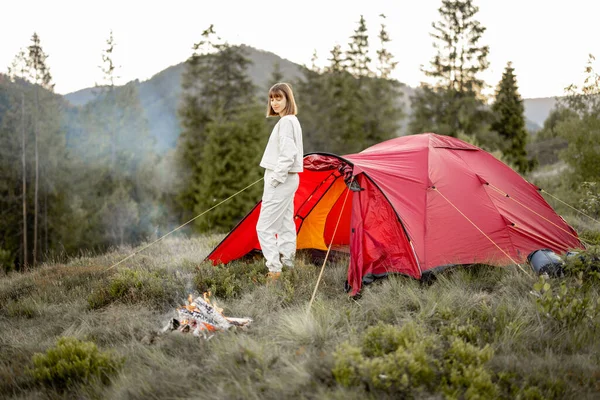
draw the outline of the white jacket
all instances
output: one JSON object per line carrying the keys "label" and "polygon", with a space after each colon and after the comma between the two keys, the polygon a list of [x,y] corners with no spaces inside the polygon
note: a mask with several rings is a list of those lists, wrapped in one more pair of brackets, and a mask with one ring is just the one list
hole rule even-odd
{"label": "white jacket", "polygon": [[286,115],[280,119],[273,129],[261,161],[260,166],[274,171],[272,180],[278,181],[271,185],[276,186],[280,183],[285,182],[288,173],[297,173],[303,171],[303,150],[302,131],[299,121],[295,115]]}

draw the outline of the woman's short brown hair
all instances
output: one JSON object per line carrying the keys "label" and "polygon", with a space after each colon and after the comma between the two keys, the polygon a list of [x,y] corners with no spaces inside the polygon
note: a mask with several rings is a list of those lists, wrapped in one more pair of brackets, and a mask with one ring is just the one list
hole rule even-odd
{"label": "woman's short brown hair", "polygon": [[274,98],[284,97],[285,95],[286,101],[286,106],[283,111],[283,115],[297,115],[297,108],[293,93],[291,86],[287,83],[277,83],[271,87],[269,91],[268,98],[267,112],[266,117],[276,116],[280,115],[274,111],[271,105],[271,98],[276,97]]}

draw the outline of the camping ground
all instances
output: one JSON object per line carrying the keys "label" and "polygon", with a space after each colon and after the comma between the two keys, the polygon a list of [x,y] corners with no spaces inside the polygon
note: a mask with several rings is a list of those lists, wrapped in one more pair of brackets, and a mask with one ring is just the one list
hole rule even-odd
{"label": "camping ground", "polygon": [[[234,262],[228,267],[215,268],[202,260],[223,236],[215,235],[196,238],[168,238],[115,268],[107,269],[135,249],[123,247],[102,255],[83,254],[63,262],[49,263],[31,272],[14,274],[0,280],[0,398],[95,398],[126,399],[205,398],[210,399],[351,398],[596,398],[600,390],[600,342],[598,338],[600,299],[599,248],[594,246],[568,265],[568,277],[543,281],[514,267],[500,268],[483,265],[446,271],[428,285],[399,275],[365,287],[360,298],[351,300],[343,291],[347,259],[328,264],[310,314],[305,312],[320,270],[303,254],[295,271],[287,271],[275,285],[265,285],[262,262]],[[249,329],[215,334],[208,340],[177,332],[159,333],[190,293],[209,291],[226,316],[250,317],[254,320]]]}

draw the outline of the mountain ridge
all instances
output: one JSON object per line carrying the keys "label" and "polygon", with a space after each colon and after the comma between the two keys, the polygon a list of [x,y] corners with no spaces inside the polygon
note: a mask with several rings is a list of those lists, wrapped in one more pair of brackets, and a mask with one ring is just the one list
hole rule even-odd
{"label": "mountain ridge", "polygon": [[[151,133],[156,139],[158,148],[163,150],[174,147],[180,130],[177,114],[181,93],[181,77],[184,72],[185,61],[168,67],[158,72],[148,79],[143,81],[135,80],[126,84],[134,83],[138,86],[140,101],[149,122]],[[283,78],[287,81],[294,81],[302,76],[302,66],[268,51],[242,45],[248,54],[248,58],[252,61],[248,68],[248,73],[257,88],[266,91],[273,71],[274,65],[278,63]],[[556,102],[556,98],[534,98],[523,100],[526,120],[528,130],[534,132],[540,129]],[[62,95],[73,106],[82,106],[93,99],[94,86]],[[403,110],[408,117],[411,113],[409,99],[414,93],[416,89],[401,83]],[[404,118],[402,132],[406,129],[408,118]]]}

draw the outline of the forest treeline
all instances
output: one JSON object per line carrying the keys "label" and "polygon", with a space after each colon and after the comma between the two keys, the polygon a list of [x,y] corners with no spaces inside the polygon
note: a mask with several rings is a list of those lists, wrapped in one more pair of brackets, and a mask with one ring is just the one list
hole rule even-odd
{"label": "forest treeline", "polygon": [[[0,75],[0,271],[24,270],[51,257],[55,260],[86,250],[102,251],[112,246],[133,245],[162,235],[261,178],[262,172],[258,165],[266,140],[275,120],[265,118],[267,87],[257,87],[246,72],[251,61],[243,47],[231,45],[219,38],[213,25],[204,31],[185,64],[178,115],[181,131],[176,147],[167,153],[157,151],[141,106],[136,84],[117,85],[117,71],[113,57],[116,42],[111,32],[101,53],[101,82],[97,85],[92,101],[75,108],[54,91],[53,79],[39,35],[34,33],[28,46],[18,53],[6,73]],[[334,45],[324,63],[314,56],[311,65],[302,67],[302,77],[289,80],[275,63],[269,84],[288,80],[297,94],[306,150],[348,155],[400,134],[400,124],[407,123],[409,134],[431,132],[458,137],[489,150],[522,174],[528,174],[540,164],[549,164],[561,160],[568,165],[557,186],[594,215],[600,214],[600,197],[595,183],[600,175],[600,78],[592,67],[593,55],[586,67],[587,79],[582,87],[569,86],[565,99],[552,112],[542,128],[534,137],[526,130],[523,102],[518,90],[517,73],[509,61],[491,99],[483,94],[486,85],[479,76],[487,69],[490,49],[482,40],[486,28],[477,20],[478,8],[472,0],[442,0],[431,34],[434,51],[430,63],[421,71],[428,77],[408,100],[401,97],[401,83],[390,76],[399,62],[393,53],[383,14],[373,35],[362,15],[346,46]],[[228,231],[260,200],[260,185],[255,185],[187,227],[187,232]],[[411,117],[403,113],[402,102],[411,102]]]}

